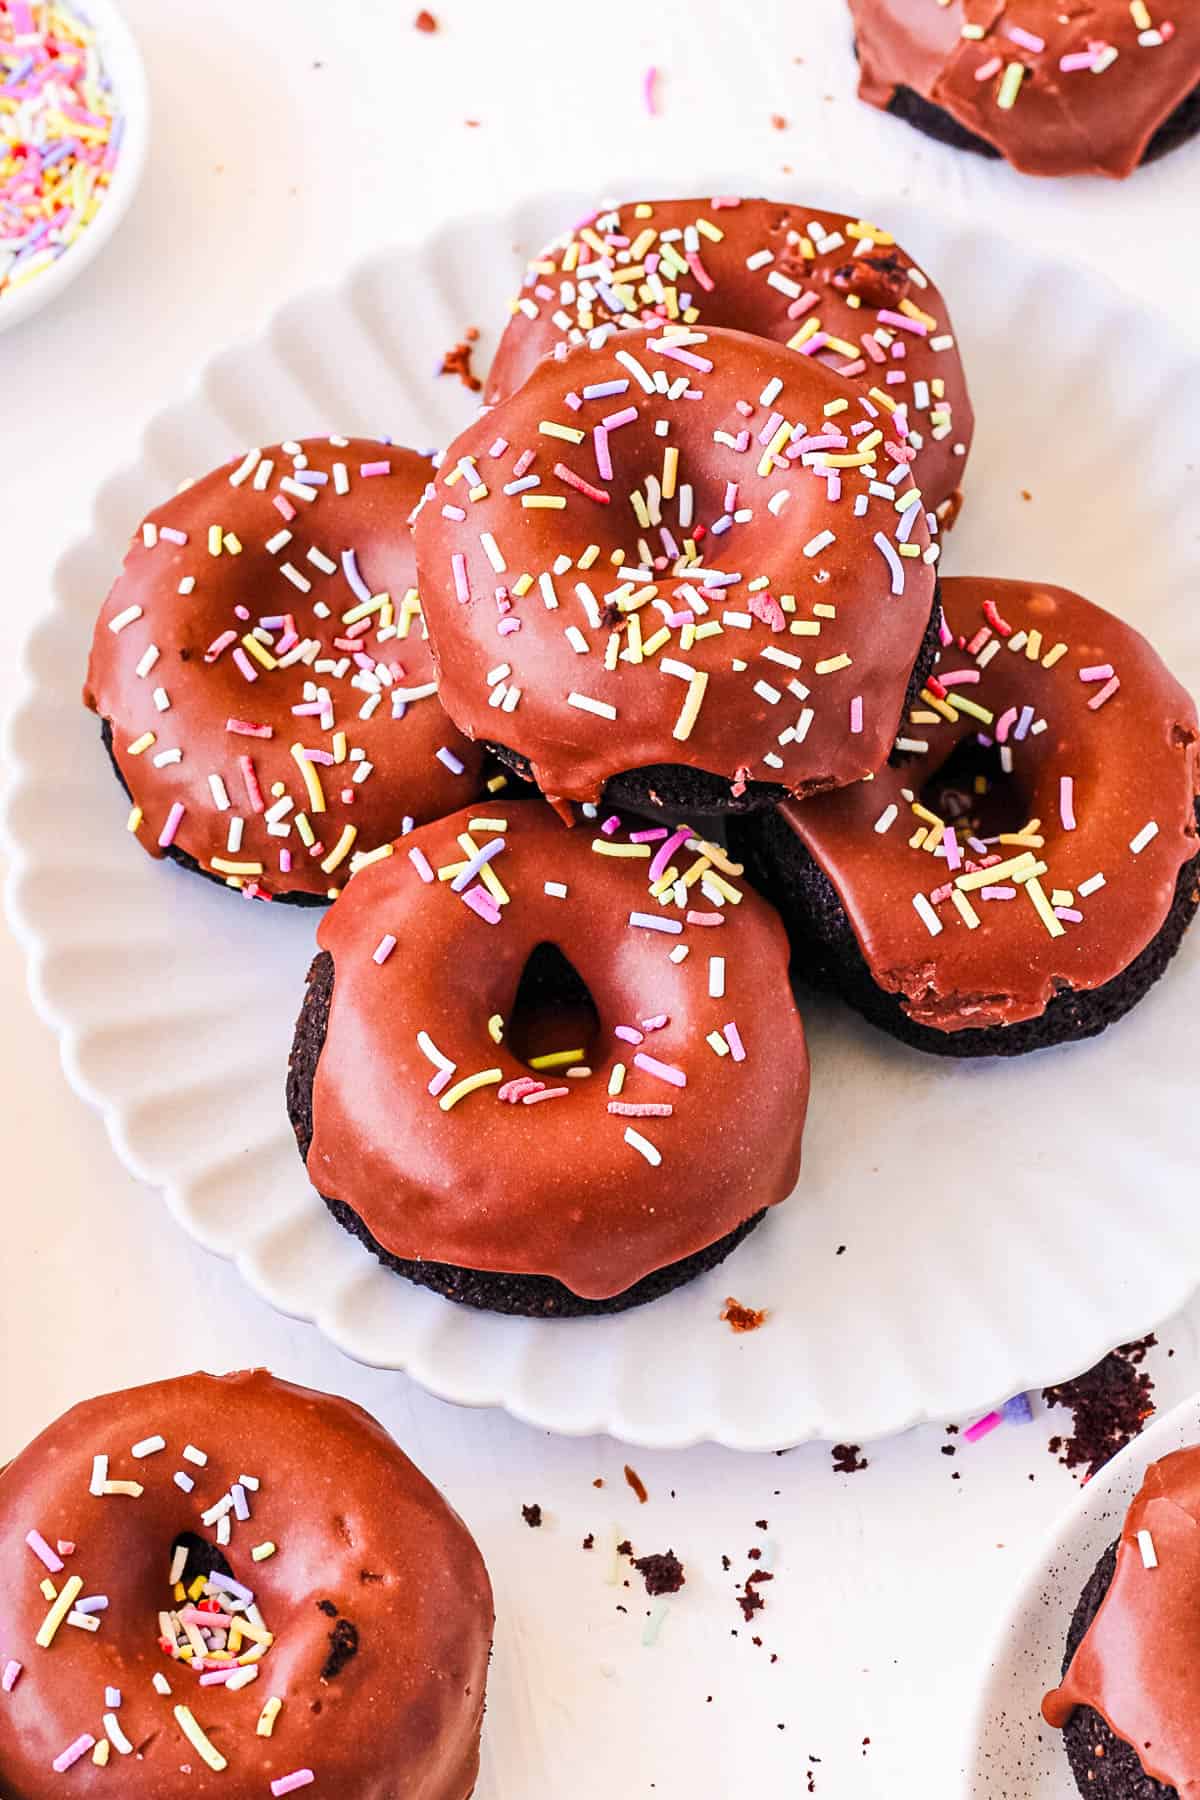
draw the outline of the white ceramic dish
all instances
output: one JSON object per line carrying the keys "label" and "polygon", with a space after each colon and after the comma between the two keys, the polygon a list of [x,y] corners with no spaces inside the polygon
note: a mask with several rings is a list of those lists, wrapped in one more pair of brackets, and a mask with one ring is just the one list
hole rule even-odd
{"label": "white ceramic dish", "polygon": [[[469,416],[470,398],[432,370],[466,324],[501,319],[525,252],[587,208],[580,194],[544,198],[510,217],[462,220],[422,247],[397,250],[284,307],[261,337],[213,358],[195,390],[152,420],[139,461],[99,489],[91,534],[60,562],[55,608],[28,650],[29,693],[8,734],[9,914],[28,952],[34,1003],[57,1031],[71,1084],[103,1113],[117,1153],[137,1176],[161,1187],[176,1218],[283,1311],[312,1319],[351,1356],[407,1371],[434,1392],[464,1403],[499,1404],[541,1426],[665,1447],[705,1439],[762,1450],[814,1437],[867,1439],[930,1417],[960,1417],[1024,1388],[1068,1376],[1179,1308],[1200,1281],[1200,1216],[1191,1197],[1192,1022],[1200,1012],[1200,930],[1147,1002],[1105,1038],[1069,1051],[981,1066],[912,1054],[833,1006],[808,1006],[815,1078],[802,1187],[722,1268],[659,1304],[615,1318],[549,1325],[460,1310],[387,1274],[333,1224],[305,1180],[284,1111],[283,1072],[314,933],[312,915],[249,905],[140,854],[122,829],[126,809],[78,696],[94,613],[139,515],[179,481],[252,442],[332,428],[384,432],[419,443],[443,441]],[[966,512],[952,539],[948,567],[1066,581],[1146,625],[1181,676],[1200,689],[1200,546],[1184,521],[1194,514],[1200,367],[1170,326],[1083,274],[979,230],[957,231],[903,205],[876,208],[953,294],[981,421]],[[772,1313],[764,1330],[736,1338],[717,1317],[726,1294]]]}
{"label": "white ceramic dish", "polygon": [[105,68],[112,81],[114,93],[125,119],[124,134],[108,191],[94,218],[75,243],[53,265],[11,293],[0,294],[0,332],[27,320],[62,293],[87,267],[116,233],[128,210],[141,179],[145,163],[150,131],[150,102],[145,68],[137,42],[115,0],[82,0],[75,10],[94,27]]}
{"label": "white ceramic dish", "polygon": [[1200,1396],[1191,1396],[1159,1419],[1086,1485],[1050,1538],[1016,1594],[996,1640],[970,1732],[964,1775],[963,1800],[1079,1800],[1059,1733],[1045,1725],[1039,1714],[1043,1694],[1058,1683],[1069,1624],[1080,1595],[1105,1549],[1118,1537],[1123,1518],[1150,1464],[1170,1452],[1200,1443]]}

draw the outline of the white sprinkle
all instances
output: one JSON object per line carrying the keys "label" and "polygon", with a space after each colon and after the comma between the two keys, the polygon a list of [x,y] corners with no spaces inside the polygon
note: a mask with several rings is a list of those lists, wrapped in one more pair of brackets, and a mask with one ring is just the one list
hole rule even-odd
{"label": "white sprinkle", "polygon": [[489,532],[482,532],[480,536],[480,542],[494,570],[498,572],[505,572],[507,567],[506,563],[493,535]]}
{"label": "white sprinkle", "polygon": [[716,998],[722,998],[725,994],[725,958],[721,956],[710,956],[709,961],[709,976],[708,989],[709,997]]}
{"label": "white sprinkle", "polygon": [[157,646],[152,644],[145,651],[135,666],[135,671],[139,677],[144,678],[150,673],[159,658],[159,650]]}
{"label": "white sprinkle", "polygon": [[572,691],[567,696],[568,703],[578,709],[612,720],[617,719],[617,709],[607,703],[596,700],[588,696]]}
{"label": "white sprinkle", "polygon": [[109,622],[109,628],[114,634],[118,633],[130,624],[143,616],[143,609],[137,605],[131,605],[112,618]]}
{"label": "white sprinkle", "polygon": [[280,565],[280,573],[302,593],[311,592],[312,584],[291,562],[286,562]]}
{"label": "white sprinkle", "polygon": [[108,1456],[100,1454],[93,1456],[92,1470],[89,1488],[89,1492],[94,1496],[102,1495],[108,1476]]}
{"label": "white sprinkle", "polygon": [[778,397],[783,387],[783,381],[778,377],[773,377],[761,392],[759,399],[762,406],[771,406]]}
{"label": "white sprinkle", "polygon": [[626,1127],[624,1134],[624,1141],[640,1153],[649,1164],[656,1167],[662,1163],[662,1153],[645,1137],[631,1127]]}
{"label": "white sprinkle", "polygon": [[944,927],[932,905],[923,893],[918,893],[913,896],[912,903],[916,911],[932,937],[939,935]]}
{"label": "white sprinkle", "polygon": [[183,578],[178,585],[177,591],[179,595],[186,596],[191,594],[194,590],[196,585],[196,581],[194,576],[189,575]]}
{"label": "white sprinkle", "polygon": [[1144,1529],[1139,1529],[1136,1534],[1137,1541],[1144,1568],[1150,1570],[1158,1568],[1158,1560],[1151,1533]]}
{"label": "white sprinkle", "polygon": [[337,572],[338,564],[328,557],[314,545],[307,552],[307,559],[324,574],[329,575]]}
{"label": "white sprinkle", "polygon": [[223,1519],[233,1506],[232,1496],[228,1492],[201,1514],[201,1522],[206,1526],[210,1526]]}
{"label": "white sprinkle", "polygon": [[1104,874],[1099,872],[1078,885],[1076,891],[1079,896],[1086,898],[1106,885]]}
{"label": "white sprinkle", "polygon": [[681,921],[639,912],[630,912],[629,925],[673,935],[682,934],[684,927]]}
{"label": "white sprinkle", "polygon": [[254,473],[253,486],[256,491],[265,491],[270,481],[274,466],[273,459],[264,458],[259,463]]}
{"label": "white sprinkle", "polygon": [[1151,820],[1142,828],[1130,842],[1129,847],[1133,854],[1140,854],[1157,835],[1159,828],[1157,822]]}
{"label": "white sprinkle", "polygon": [[231,803],[222,778],[219,773],[211,773],[208,779],[210,790],[215,804],[219,810],[224,811],[229,809]]}
{"label": "white sprinkle", "polygon": [[335,462],[333,466],[334,490],[340,495],[344,495],[349,492],[349,481],[347,468],[345,462]]}
{"label": "white sprinkle", "polygon": [[103,1715],[103,1724],[107,1738],[120,1755],[125,1755],[131,1754],[133,1748],[132,1744],[123,1732],[114,1712],[108,1712]]}
{"label": "white sprinkle", "polygon": [[243,461],[229,476],[229,484],[236,488],[243,484],[255,471],[259,464],[261,452],[257,449],[251,449],[246,455]]}
{"label": "white sprinkle", "polygon": [[152,1678],[152,1685],[159,1694],[169,1696],[172,1691],[169,1683],[161,1672],[156,1672]]}
{"label": "white sprinkle", "polygon": [[136,1458],[142,1458],[165,1449],[167,1440],[160,1435],[155,1435],[141,1440],[132,1446],[131,1455]]}
{"label": "white sprinkle", "polygon": [[163,712],[170,709],[170,699],[166,689],[160,686],[153,690],[153,701],[157,711]]}
{"label": "white sprinkle", "polygon": [[189,1493],[193,1491],[195,1484],[192,1478],[185,1471],[176,1471],[173,1477],[174,1482],[182,1491]]}
{"label": "white sprinkle", "polygon": [[488,687],[492,687],[506,679],[511,673],[511,665],[505,663],[497,666],[488,672],[486,679]]}
{"label": "white sprinkle", "polygon": [[779,649],[769,644],[761,651],[762,657],[792,669],[800,669],[803,665],[803,659],[793,653]]}
{"label": "white sprinkle", "polygon": [[774,262],[773,254],[766,248],[754,253],[746,259],[745,265],[748,270],[755,271]]}
{"label": "white sprinkle", "polygon": [[544,884],[544,892],[546,896],[562,899],[567,897],[568,891],[567,884],[549,881]]}
{"label": "white sprinkle", "polygon": [[173,748],[157,753],[152,760],[155,767],[163,767],[178,763],[182,760],[182,750],[178,748]]}
{"label": "white sprinkle", "polygon": [[184,1459],[196,1466],[203,1467],[207,1465],[208,1458],[207,1454],[188,1443],[182,1453]]}

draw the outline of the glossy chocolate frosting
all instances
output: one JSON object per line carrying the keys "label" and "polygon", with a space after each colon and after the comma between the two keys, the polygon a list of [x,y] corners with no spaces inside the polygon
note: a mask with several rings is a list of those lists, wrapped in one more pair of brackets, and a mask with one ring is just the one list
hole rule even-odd
{"label": "glossy chocolate frosting", "polygon": [[990,144],[1020,170],[1035,175],[1097,174],[1125,178],[1136,168],[1156,130],[1200,83],[1200,16],[1193,5],[1165,7],[1151,0],[1142,9],[1126,0],[920,0],[849,0],[860,63],[860,95],[866,101],[886,109],[901,87],[913,90]]}
{"label": "glossy chocolate frosting", "polygon": [[285,444],[231,460],[155,509],[135,536],[96,625],[84,698],[111,726],[113,755],[134,803],[131,826],[150,855],[184,852],[209,873],[261,896],[334,893],[345,883],[355,855],[391,840],[410,818],[422,823],[468,802],[479,791],[480,751],[457,732],[440,708],[415,587],[415,558],[407,520],[430,474],[430,461],[412,451],[367,439],[333,438]]}
{"label": "glossy chocolate frosting", "polygon": [[[1058,989],[1093,990],[1122,972],[1156,935],[1170,910],[1180,868],[1197,854],[1198,725],[1195,704],[1137,630],[1061,587],[1013,581],[953,577],[942,582],[942,600],[950,641],[899,742],[906,759],[853,788],[783,809],[787,821],[836,889],[873,977],[919,1023],[945,1032],[1037,1018]],[[1000,800],[1009,824],[972,833],[969,811],[957,817],[928,803],[928,789],[956,749],[975,742],[1012,763],[1010,776],[997,769],[987,810]]]}
{"label": "glossy chocolate frosting", "polygon": [[489,375],[485,396],[490,404],[516,391],[541,357],[584,342],[597,344],[629,327],[676,322],[741,330],[795,347],[867,389],[877,385],[906,407],[919,481],[931,507],[953,509],[975,425],[947,303],[934,283],[887,230],[861,219],[800,203],[719,198],[645,201],[607,208],[555,240],[529,265]]}
{"label": "glossy chocolate frosting", "polygon": [[[0,1787],[6,1800],[39,1800],[54,1794],[260,1800],[293,1771],[312,1770],[311,1792],[338,1800],[390,1800],[399,1792],[426,1800],[466,1800],[474,1787],[494,1608],[486,1570],[466,1527],[375,1421],[354,1404],[252,1372],[219,1377],[197,1374],[89,1400],[73,1408],[18,1454],[0,1475]],[[201,1518],[220,1501],[231,1523],[223,1570],[252,1594],[270,1641],[252,1682],[236,1691],[202,1681],[192,1667],[160,1646],[160,1613],[188,1608],[169,1583],[174,1545],[181,1533],[218,1546],[225,1529]],[[40,1589],[46,1579],[62,1594],[79,1578],[78,1605],[106,1596],[95,1632],[62,1621],[46,1646],[37,1641],[54,1603]],[[222,1769],[185,1734],[178,1708],[187,1708]],[[258,1722],[271,1697],[283,1700],[269,1735],[259,1735]],[[184,1586],[211,1564],[193,1545]],[[140,1494],[102,1491],[104,1481],[140,1485]],[[95,1762],[88,1738],[107,1745],[107,1765]],[[80,1753],[65,1773],[53,1765],[73,1748]],[[275,1551],[255,1561],[251,1549],[268,1543]],[[37,1533],[49,1565],[26,1539]]]}
{"label": "glossy chocolate frosting", "polygon": [[870,395],[822,367],[764,339],[729,331],[624,334],[620,342],[540,361],[519,391],[469,427],[449,449],[414,526],[422,590],[444,706],[468,736],[498,742],[527,758],[544,793],[595,801],[609,776],[653,764],[683,764],[737,784],[766,780],[800,794],[856,780],[885,760],[933,604],[935,554],[900,415],[879,386]]}
{"label": "glossy chocolate frosting", "polygon": [[[586,819],[570,829],[540,800],[523,800],[433,823],[397,844],[393,855],[363,868],[321,924],[317,940],[334,962],[333,1002],[314,1084],[308,1172],[319,1193],[349,1205],[391,1254],[485,1270],[550,1275],[584,1298],[610,1298],[649,1274],[714,1243],[760,1209],[783,1201],[796,1182],[808,1088],[804,1032],[787,981],[788,947],[780,921],[717,850],[683,830]],[[515,1053],[508,1028],[527,959],[544,943],[557,947],[589,989],[598,1020],[584,1044],[555,1043],[548,1017],[544,1039],[553,1050],[583,1052],[590,1073],[569,1077],[563,1064],[540,1071]],[[468,873],[437,880],[435,872],[465,867]]]}
{"label": "glossy chocolate frosting", "polygon": [[[1147,1775],[1172,1788],[1185,1800],[1200,1794],[1200,1709],[1197,1704],[1198,1601],[1200,1597],[1200,1449],[1178,1451],[1150,1465],[1122,1527],[1114,1578],[1059,1687],[1045,1697],[1042,1710],[1048,1724],[1062,1729],[1076,1706],[1091,1707],[1136,1753]],[[1150,1536],[1145,1552],[1139,1532]]]}

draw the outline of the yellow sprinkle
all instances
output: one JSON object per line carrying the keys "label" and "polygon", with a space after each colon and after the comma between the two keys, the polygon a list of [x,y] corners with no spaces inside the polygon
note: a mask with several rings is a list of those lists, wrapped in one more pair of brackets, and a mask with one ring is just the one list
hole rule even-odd
{"label": "yellow sprinkle", "polygon": [[639,525],[644,529],[650,529],[651,521],[644,497],[640,491],[634,491],[629,498]]}
{"label": "yellow sprinkle", "polygon": [[[926,689],[922,689],[920,697],[927,706],[933,709],[934,714],[952,723],[957,722],[958,715],[949,699],[943,700],[933,695]],[[913,722],[918,722],[917,714],[913,712],[910,716]]]}
{"label": "yellow sprinkle", "polygon": [[503,1038],[504,1024],[503,1015],[496,1013],[489,1017],[487,1024],[488,1033],[494,1043],[500,1044]]}
{"label": "yellow sprinkle", "polygon": [[416,589],[409,589],[402,602],[397,620],[396,636],[400,639],[407,638],[413,618],[423,617],[419,596]]}
{"label": "yellow sprinkle", "polygon": [[871,399],[884,406],[885,410],[892,413],[896,411],[897,402],[885,392],[877,387],[869,389]]}
{"label": "yellow sprinkle", "polygon": [[102,1738],[96,1744],[93,1750],[92,1759],[94,1764],[102,1767],[107,1765],[111,1749],[110,1741],[106,1738]]}
{"label": "yellow sprinkle", "polygon": [[314,813],[321,814],[326,811],[326,802],[322,786],[315,767],[305,754],[302,744],[296,743],[291,746],[291,754],[296,763],[305,782],[311,808]]}
{"label": "yellow sprinkle", "polygon": [[626,1065],[621,1062],[616,1062],[611,1070],[608,1085],[608,1094],[613,1097],[618,1096],[623,1090],[626,1072]]}
{"label": "yellow sprinkle", "polygon": [[504,790],[507,785],[508,779],[506,775],[496,775],[488,780],[486,785],[488,793],[498,793]]}
{"label": "yellow sprinkle", "polygon": [[210,555],[215,557],[221,555],[223,542],[223,531],[219,525],[211,525],[208,531],[208,548]]}
{"label": "yellow sprinkle", "polygon": [[282,1700],[276,1696],[272,1696],[266,1702],[259,1717],[256,1728],[257,1735],[269,1738],[272,1734],[275,1722],[282,1708]]}
{"label": "yellow sprinkle", "polygon": [[264,872],[263,864],[259,862],[235,862],[214,856],[211,860],[211,868],[224,875],[237,876],[258,876]]}
{"label": "yellow sprinkle", "polygon": [[705,218],[699,218],[695,221],[698,232],[713,242],[723,242],[725,234],[717,227]]}
{"label": "yellow sprinkle", "polygon": [[836,656],[818,661],[813,665],[814,673],[821,675],[832,673],[851,666],[852,660],[849,655],[843,652]]}
{"label": "yellow sprinkle", "polygon": [[742,894],[713,869],[709,868],[704,871],[704,883],[713,886],[730,904],[741,904]]}
{"label": "yellow sprinkle", "polygon": [[521,495],[522,506],[527,509],[563,509],[567,506],[565,497],[557,496],[542,496],[525,493]]}
{"label": "yellow sprinkle", "polygon": [[787,347],[794,350],[798,349],[821,329],[818,315],[811,315],[787,342]]}
{"label": "yellow sprinkle", "polygon": [[277,661],[266,648],[251,632],[242,637],[242,644],[251,655],[267,670],[273,670],[278,666]]}
{"label": "yellow sprinkle", "polygon": [[236,555],[241,553],[243,547],[240,540],[234,532],[224,532],[222,540],[224,549],[230,554]]}
{"label": "yellow sprinkle", "polygon": [[876,460],[870,452],[838,455],[824,452],[818,455],[817,466],[830,469],[861,467]]}
{"label": "yellow sprinkle", "polygon": [[376,612],[381,611],[389,597],[385,592],[370,597],[365,601],[359,603],[342,615],[342,622],[347,625],[356,623]]}
{"label": "yellow sprinkle", "polygon": [[152,731],[147,731],[141,736],[128,746],[128,754],[135,755],[140,755],[156,742],[156,736]]}
{"label": "yellow sprinkle", "polygon": [[57,1595],[57,1590],[52,1580],[45,1578],[40,1582],[39,1586],[44,1598],[49,1602],[54,1600]]}
{"label": "yellow sprinkle", "polygon": [[332,741],[332,751],[335,763],[340,764],[345,762],[347,755],[347,740],[344,731],[339,731],[334,734]]}
{"label": "yellow sprinkle", "polygon": [[221,1772],[228,1766],[226,1760],[210,1741],[187,1706],[177,1704],[173,1709],[176,1720],[184,1734],[206,1763],[216,1772]]}
{"label": "yellow sprinkle", "polygon": [[254,1562],[263,1562],[276,1553],[276,1544],[269,1540],[253,1547],[251,1551],[251,1557]]}
{"label": "yellow sprinkle", "polygon": [[338,841],[331,853],[323,859],[320,866],[323,872],[330,873],[340,865],[349,852],[357,836],[357,826],[346,824],[343,829]]}
{"label": "yellow sprinkle", "polygon": [[663,499],[670,500],[675,496],[676,490],[679,455],[678,447],[668,446],[664,452],[663,474],[661,486]]}
{"label": "yellow sprinkle", "polygon": [[208,1578],[201,1576],[192,1581],[188,1590],[189,1597],[195,1602],[204,1596]]}
{"label": "yellow sprinkle", "polygon": [[126,828],[130,833],[136,833],[142,824],[144,815],[141,807],[135,804],[131,808],[127,819]]}
{"label": "yellow sprinkle", "polygon": [[394,854],[394,846],[389,843],[380,846],[371,851],[356,853],[351,860],[351,867],[352,873],[357,873],[359,869],[385,859]]}
{"label": "yellow sprinkle", "polygon": [[987,724],[993,723],[994,713],[963,695],[954,688],[952,703],[955,709],[960,712],[965,712]]}
{"label": "yellow sprinkle", "polygon": [[468,831],[488,831],[503,833],[508,829],[508,822],[507,818],[491,817],[473,817],[468,822]]}
{"label": "yellow sprinkle", "polygon": [[742,864],[731,861],[726,852],[717,845],[706,840],[698,838],[690,841],[688,847],[700,853],[725,874],[734,878],[740,878],[745,871]]}
{"label": "yellow sprinkle", "polygon": [[649,843],[631,844],[616,844],[605,838],[594,838],[591,847],[595,853],[618,857],[633,858],[648,858],[651,854],[651,847]]}
{"label": "yellow sprinkle", "polygon": [[35,1642],[39,1647],[48,1648],[53,1642],[58,1630],[83,1588],[83,1580],[79,1575],[73,1575],[67,1581],[50,1608],[36,1636]]}
{"label": "yellow sprinkle", "polygon": [[1025,654],[1027,659],[1031,661],[1037,661],[1040,657],[1042,641],[1042,633],[1038,628],[1034,628],[1029,631],[1025,646]]}
{"label": "yellow sprinkle", "polygon": [[696,671],[691,677],[683,705],[673,728],[673,737],[678,741],[685,741],[689,738],[700,713],[708,680],[708,672]]}
{"label": "yellow sprinkle", "polygon": [[1034,874],[1025,884],[1026,890],[1050,936],[1056,938],[1065,934],[1065,928],[1062,923],[1056,916],[1042,887],[1039,879]]}
{"label": "yellow sprinkle", "polygon": [[439,1098],[439,1108],[444,1111],[449,1111],[462,1099],[474,1092],[488,1086],[499,1084],[504,1077],[501,1069],[488,1069],[462,1079]]}
{"label": "yellow sprinkle", "polygon": [[294,815],[294,821],[298,833],[306,847],[311,848],[316,841],[316,836],[311,824],[304,812],[299,812]]}
{"label": "yellow sprinkle", "polygon": [[663,626],[642,642],[642,655],[644,659],[655,654],[670,641],[671,634],[669,627]]}
{"label": "yellow sprinkle", "polygon": [[[900,499],[895,502],[895,509],[899,514],[908,510],[914,505],[918,505],[922,497],[920,489],[909,489]],[[865,448],[870,447],[865,439],[861,447]],[[876,434],[875,441],[879,441],[882,434]]]}
{"label": "yellow sprinkle", "polygon": [[1042,667],[1048,669],[1052,667],[1067,653],[1067,644],[1060,642],[1055,644],[1042,660]]}
{"label": "yellow sprinkle", "polygon": [[[1026,73],[1024,64],[1018,61],[1009,63],[1003,74],[997,94],[997,106],[1003,110],[1011,110],[1014,106]],[[1061,935],[1061,924],[1059,930]]]}
{"label": "yellow sprinkle", "polygon": [[598,544],[591,543],[577,560],[576,567],[581,570],[587,570],[594,564],[600,553],[600,548]]}
{"label": "yellow sprinkle", "polygon": [[537,1071],[557,1068],[581,1062],[585,1053],[583,1049],[543,1054],[529,1059],[530,1068]]}
{"label": "yellow sprinkle", "polygon": [[772,469],[776,455],[792,435],[792,426],[785,421],[778,429],[764,451],[757,468],[757,472],[760,477],[766,477]]}
{"label": "yellow sprinkle", "polygon": [[[929,331],[936,331],[937,323],[936,318],[921,309],[909,298],[904,298],[900,301],[898,310],[906,316],[920,323],[924,324]],[[935,381],[935,388],[941,385]]]}
{"label": "yellow sprinkle", "polygon": [[799,636],[820,636],[821,626],[819,622],[814,620],[794,620],[790,623],[789,630],[791,634]]}
{"label": "yellow sprinkle", "polygon": [[538,428],[541,434],[575,444],[583,443],[585,435],[584,431],[557,423],[552,421],[542,420]]}
{"label": "yellow sprinkle", "polygon": [[909,543],[902,543],[897,546],[898,553],[901,557],[914,559],[920,557],[924,554],[919,544]]}
{"label": "yellow sprinkle", "polygon": [[730,1054],[729,1045],[720,1031],[715,1030],[708,1034],[706,1041],[718,1056],[723,1057]]}
{"label": "yellow sprinkle", "polygon": [[950,897],[957,910],[970,930],[977,929],[980,923],[979,916],[964,893],[957,888],[953,888]]}
{"label": "yellow sprinkle", "polygon": [[1037,866],[1035,857],[1027,851],[1019,856],[993,866],[961,875],[956,878],[956,886],[964,890],[971,890],[1000,882],[1008,878],[1027,877]]}

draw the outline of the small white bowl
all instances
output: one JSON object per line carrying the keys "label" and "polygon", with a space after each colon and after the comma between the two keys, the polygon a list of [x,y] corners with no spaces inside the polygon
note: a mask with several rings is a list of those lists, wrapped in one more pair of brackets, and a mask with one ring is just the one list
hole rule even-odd
{"label": "small white bowl", "polygon": [[80,275],[112,237],[127,213],[145,164],[150,124],[150,105],[145,68],[138,45],[115,0],[78,0],[77,11],[96,30],[101,58],[112,83],[114,100],[125,119],[124,133],[111,184],[92,222],[59,260],[12,293],[0,293],[0,333],[28,318],[56,297]]}

